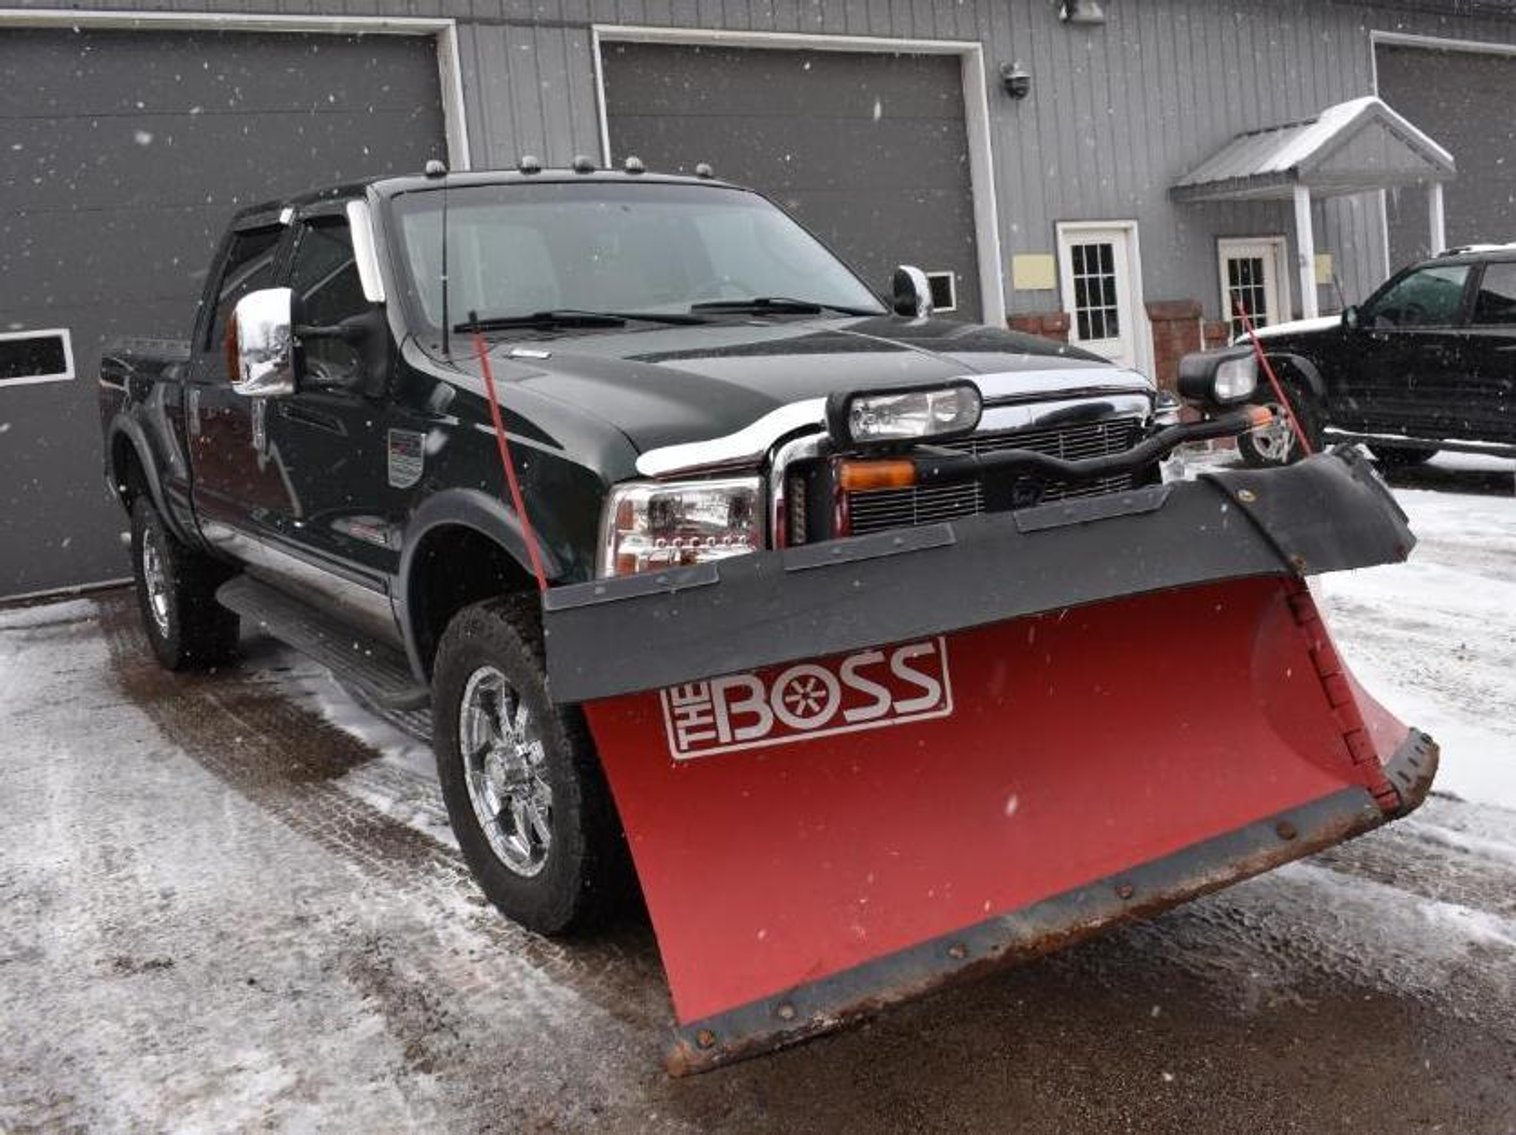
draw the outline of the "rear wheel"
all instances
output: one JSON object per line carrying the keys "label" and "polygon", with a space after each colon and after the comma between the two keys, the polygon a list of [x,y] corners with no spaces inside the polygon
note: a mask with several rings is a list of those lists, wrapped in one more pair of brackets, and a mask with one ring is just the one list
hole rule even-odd
{"label": "rear wheel", "polygon": [[1375,460],[1386,469],[1403,469],[1422,465],[1431,459],[1438,451],[1435,447],[1415,446],[1396,446],[1370,445],[1369,448]]}
{"label": "rear wheel", "polygon": [[167,528],[147,494],[138,495],[132,506],[132,550],[135,587],[146,633],[156,658],[165,668],[176,671],[208,668],[226,661],[236,650],[239,626],[238,618],[215,600],[215,590],[232,574],[229,568],[180,542]]}
{"label": "rear wheel", "polygon": [[575,707],[555,706],[547,696],[542,639],[535,595],[488,600],[466,608],[451,621],[438,647],[433,690],[434,738],[439,776],[451,823],[465,858],[488,898],[509,918],[544,935],[568,933],[599,924],[618,909],[627,894],[624,841],[582,713]]}
{"label": "rear wheel", "polygon": [[[1306,455],[1287,412],[1265,379],[1256,402],[1272,410],[1273,418],[1270,424],[1238,437],[1238,447],[1246,463],[1255,467],[1275,467],[1290,464]],[[1299,383],[1280,375],[1281,384],[1312,452],[1320,451],[1322,440],[1322,414],[1319,402]]]}

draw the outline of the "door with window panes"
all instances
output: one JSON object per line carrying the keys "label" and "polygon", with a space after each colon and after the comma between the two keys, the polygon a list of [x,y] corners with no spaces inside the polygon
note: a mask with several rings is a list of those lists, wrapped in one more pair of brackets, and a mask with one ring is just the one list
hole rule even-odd
{"label": "door with window panes", "polygon": [[1223,312],[1233,336],[1242,334],[1245,328],[1237,310],[1239,304],[1256,330],[1289,319],[1288,305],[1281,286],[1280,263],[1283,243],[1281,239],[1222,239],[1218,244]]}
{"label": "door with window panes", "polygon": [[1142,363],[1142,333],[1140,286],[1135,270],[1135,226],[1068,223],[1059,225],[1060,277],[1065,310],[1070,318],[1069,341],[1123,366],[1138,368]]}

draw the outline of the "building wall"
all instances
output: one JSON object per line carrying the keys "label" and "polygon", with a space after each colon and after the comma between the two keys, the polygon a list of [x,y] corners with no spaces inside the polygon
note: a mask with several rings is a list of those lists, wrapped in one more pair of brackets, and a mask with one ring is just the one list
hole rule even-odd
{"label": "building wall", "polygon": [[[1289,205],[1257,204],[1176,205],[1168,199],[1167,186],[1239,131],[1307,117],[1327,105],[1374,91],[1371,28],[1462,39],[1516,42],[1516,17],[1451,15],[1452,1],[1371,5],[1309,0],[1105,0],[1106,24],[1091,28],[1062,25],[1056,0],[276,0],[76,0],[74,7],[162,11],[450,17],[459,21],[459,52],[473,165],[510,165],[524,152],[561,164],[577,153],[600,154],[592,24],[666,26],[977,41],[985,45],[1002,261],[1011,313],[1058,308],[1057,292],[1012,290],[1008,269],[1014,253],[1055,251],[1054,226],[1060,220],[1135,219],[1140,225],[1145,299],[1197,299],[1209,319],[1221,315],[1214,242],[1221,236],[1291,234]],[[1360,299],[1388,273],[1380,201],[1372,195],[1317,203],[1317,251],[1331,254],[1348,303]],[[1020,61],[1034,77],[1031,95],[1017,103],[998,90],[999,64]],[[10,0],[18,8],[48,8],[46,0]],[[1325,311],[1339,305],[1330,287],[1319,296]],[[1298,279],[1289,284],[1298,309]]]}

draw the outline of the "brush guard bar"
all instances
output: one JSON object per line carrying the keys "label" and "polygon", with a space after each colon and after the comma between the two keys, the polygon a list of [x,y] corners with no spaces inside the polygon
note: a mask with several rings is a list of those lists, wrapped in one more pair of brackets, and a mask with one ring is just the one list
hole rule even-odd
{"label": "brush guard bar", "polygon": [[714,563],[553,588],[544,597],[549,689],[558,702],[573,703],[666,687],[726,673],[945,633],[1090,603],[1222,580],[1271,575],[1303,576],[1404,561],[1416,543],[1405,517],[1370,463],[1354,448],[1344,447],[1282,469],[1213,471],[1184,482],[737,557]]}

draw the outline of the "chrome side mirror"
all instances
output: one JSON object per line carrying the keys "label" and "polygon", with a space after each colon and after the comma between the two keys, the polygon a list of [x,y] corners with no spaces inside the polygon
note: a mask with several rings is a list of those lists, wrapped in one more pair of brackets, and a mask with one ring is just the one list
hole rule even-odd
{"label": "chrome side mirror", "polygon": [[929,280],[921,269],[913,266],[904,265],[897,268],[893,274],[891,286],[891,307],[896,314],[918,318],[932,316],[934,308]]}
{"label": "chrome side mirror", "polygon": [[255,290],[242,297],[236,304],[228,332],[228,370],[233,390],[240,395],[255,397],[279,396],[293,394],[296,388],[292,315],[293,293],[289,287]]}
{"label": "chrome side mirror", "polygon": [[1357,330],[1360,325],[1360,311],[1356,305],[1350,305],[1341,312],[1341,325],[1344,330],[1351,331]]}

